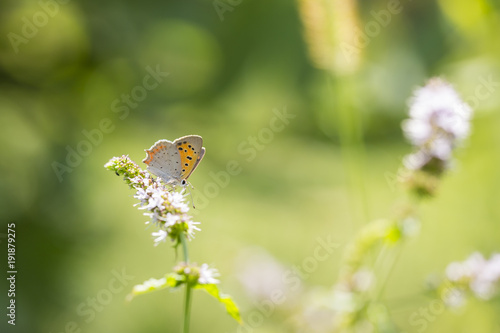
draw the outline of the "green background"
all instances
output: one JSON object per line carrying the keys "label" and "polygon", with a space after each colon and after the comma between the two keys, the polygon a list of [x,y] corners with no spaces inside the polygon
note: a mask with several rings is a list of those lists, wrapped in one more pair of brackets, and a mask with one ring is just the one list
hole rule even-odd
{"label": "green background", "polygon": [[[446,77],[475,109],[471,139],[458,151],[454,169],[446,175],[436,198],[421,207],[422,233],[405,246],[402,256],[389,280],[386,296],[394,320],[402,332],[419,332],[419,326],[409,324],[410,315],[433,300],[424,296],[424,281],[430,273],[441,273],[450,261],[461,260],[477,249],[487,256],[499,250],[500,126],[498,83],[487,89],[483,81],[500,82],[499,2],[491,0],[402,1],[402,10],[360,50],[358,67],[352,73],[328,72],[315,68],[308,55],[308,42],[304,37],[298,4],[293,1],[234,1],[221,20],[212,1],[72,1],[49,8],[49,16],[37,1],[1,0],[0,5],[0,185],[1,247],[6,254],[7,223],[16,223],[17,307],[16,327],[9,326],[4,313],[0,324],[1,332],[64,332],[71,321],[83,332],[180,332],[183,293],[163,291],[124,302],[133,284],[170,272],[177,260],[168,243],[155,247],[141,211],[134,208],[133,192],[121,180],[102,166],[112,157],[127,154],[143,168],[144,150],[160,139],[173,139],[188,134],[202,135],[208,153],[190,180],[200,207],[192,212],[202,228],[190,246],[191,260],[215,265],[221,273],[221,290],[232,295],[241,308],[245,321],[261,300],[246,289],[241,277],[248,266],[248,254],[265,252],[284,269],[300,264],[315,251],[318,237],[330,237],[341,246],[301,283],[301,292],[276,309],[254,332],[293,332],[310,290],[328,289],[335,282],[343,247],[368,220],[389,216],[404,194],[392,182],[402,157],[412,150],[401,134],[400,123],[406,117],[407,101],[415,87],[435,75]],[[426,332],[499,332],[498,307],[476,302],[457,312],[442,312],[425,327]],[[196,292],[193,303],[191,332],[237,332],[237,325],[209,295]],[[87,139],[83,132],[97,130],[104,118],[114,126],[68,171],[57,177],[53,162],[66,164],[68,149],[78,149]],[[125,114],[112,106],[126,107],[120,98],[142,84],[150,66],[170,74]],[[78,307],[108,290],[114,271],[125,271],[133,279],[90,316],[78,314]],[[343,133],[353,133],[347,125],[362,133],[365,153],[348,161],[350,150],[341,149]],[[361,27],[375,20],[372,12],[387,9],[387,1],[358,1],[356,13]],[[275,110],[285,111],[294,116],[284,128],[266,138]],[[242,170],[221,187],[212,176],[225,171],[229,161],[237,161]],[[6,279],[0,280],[1,308],[7,306]],[[271,268],[256,269],[264,285]],[[23,37],[23,29],[30,36],[14,46],[12,33]],[[252,137],[258,140],[254,156],[241,150],[252,146]],[[41,26],[30,31],[25,19],[32,23],[35,16]],[[7,254],[0,256],[4,269]]]}

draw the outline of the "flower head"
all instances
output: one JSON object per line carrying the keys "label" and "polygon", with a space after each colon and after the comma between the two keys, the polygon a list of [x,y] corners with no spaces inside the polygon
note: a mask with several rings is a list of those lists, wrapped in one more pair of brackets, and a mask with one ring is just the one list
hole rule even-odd
{"label": "flower head", "polygon": [[450,84],[439,78],[432,78],[427,85],[416,90],[410,102],[409,119],[405,120],[402,125],[405,136],[417,149],[415,153],[406,157],[404,161],[405,167],[411,170],[417,170],[432,166],[436,172],[440,173],[446,168],[452,156],[453,149],[468,136],[470,129],[470,121],[472,114],[472,110],[460,97]]}
{"label": "flower head", "polygon": [[446,276],[449,282],[454,285],[458,289],[468,289],[477,297],[484,300],[489,300],[500,292],[500,254],[493,254],[489,260],[484,258],[482,254],[475,252],[468,257],[464,262],[453,262],[448,265],[446,269]]}
{"label": "flower head", "polygon": [[460,97],[450,84],[439,78],[432,78],[425,86],[417,89],[410,101],[409,118],[401,124],[405,135],[415,148],[414,152],[406,156],[403,160],[404,169],[400,170],[399,180],[406,184],[413,191],[421,196],[433,195],[439,183],[439,177],[451,166],[453,150],[468,136],[470,129],[470,121],[472,114],[472,110]]}
{"label": "flower head", "polygon": [[197,226],[199,222],[193,222],[191,216],[187,215],[189,211],[189,207],[186,201],[186,196],[183,188],[179,193],[173,188],[161,183],[159,179],[153,179],[149,173],[140,169],[135,163],[130,160],[128,156],[123,155],[122,157],[112,159],[104,166],[119,175],[123,175],[126,182],[130,187],[136,190],[134,197],[140,201],[136,204],[140,210],[145,210],[144,215],[150,217],[146,224],[155,225],[159,230],[151,234],[154,238],[155,246],[162,242],[166,241],[167,237],[178,243],[180,234],[184,233],[188,239],[193,239],[195,231],[200,230]]}
{"label": "flower head", "polygon": [[204,285],[209,284],[218,284],[219,280],[215,278],[220,276],[216,268],[210,268],[208,264],[205,263],[200,266],[193,264],[181,263],[175,267],[174,270],[179,276],[182,276],[182,280],[187,283]]}

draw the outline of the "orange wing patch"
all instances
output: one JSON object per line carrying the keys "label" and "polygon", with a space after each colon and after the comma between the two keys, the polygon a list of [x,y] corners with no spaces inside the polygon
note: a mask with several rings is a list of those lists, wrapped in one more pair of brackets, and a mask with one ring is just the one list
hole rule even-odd
{"label": "orange wing patch", "polygon": [[181,178],[183,179],[188,177],[193,170],[196,165],[196,162],[200,153],[199,149],[187,141],[181,141],[176,144],[176,148],[178,151],[180,156],[182,169],[181,172]]}
{"label": "orange wing patch", "polygon": [[160,151],[167,148],[165,144],[162,142],[158,142],[149,150],[145,150],[148,156],[143,160],[144,163],[148,165],[152,162],[154,155],[158,153]]}

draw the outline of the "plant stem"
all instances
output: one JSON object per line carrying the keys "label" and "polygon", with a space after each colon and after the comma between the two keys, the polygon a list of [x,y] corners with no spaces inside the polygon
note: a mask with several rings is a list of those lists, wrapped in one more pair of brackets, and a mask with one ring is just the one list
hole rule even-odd
{"label": "plant stem", "polygon": [[183,333],[188,333],[189,331],[190,318],[191,298],[191,286],[188,284],[186,284],[185,304],[184,315]]}
{"label": "plant stem", "polygon": [[[190,318],[191,300],[191,287],[188,280],[186,282],[185,304],[184,309],[184,317],[183,328],[182,332],[184,333],[188,333],[189,331]],[[185,237],[184,233],[181,233],[180,236],[181,241],[183,250],[184,260],[186,264],[189,263],[189,257],[186,237]]]}
{"label": "plant stem", "polygon": [[328,75],[328,83],[335,96],[337,96],[335,107],[338,125],[337,130],[340,141],[341,152],[343,165],[348,177],[351,203],[353,205],[352,209],[359,213],[354,217],[359,227],[370,220],[370,215],[368,211],[368,207],[367,192],[365,186],[366,181],[365,176],[365,150],[362,125],[362,121],[359,108],[357,108],[354,102],[356,97],[352,95],[354,80],[347,77],[340,82],[334,79],[334,75]]}
{"label": "plant stem", "polygon": [[183,251],[184,261],[186,264],[189,263],[189,256],[187,244],[187,241],[184,233],[181,233],[180,236],[182,247]]}
{"label": "plant stem", "polygon": [[375,302],[379,301],[382,297],[386,287],[389,279],[402,252],[402,245],[404,244],[399,244],[395,250],[394,248],[395,254],[394,252],[388,267],[387,272],[384,279],[382,280],[378,291],[373,300],[373,302]]}

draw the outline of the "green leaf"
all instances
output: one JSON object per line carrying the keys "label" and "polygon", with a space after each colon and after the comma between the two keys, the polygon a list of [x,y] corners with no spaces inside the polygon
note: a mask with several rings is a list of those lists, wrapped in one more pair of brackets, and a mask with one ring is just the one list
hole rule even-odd
{"label": "green leaf", "polygon": [[198,284],[193,288],[203,289],[225,306],[227,313],[232,317],[239,323],[242,324],[242,321],[240,315],[239,310],[237,306],[229,295],[222,294],[220,293],[216,284]]}
{"label": "green leaf", "polygon": [[173,288],[177,287],[185,283],[185,277],[186,276],[174,273],[173,273],[166,275],[168,285]]}
{"label": "green leaf", "polygon": [[160,279],[156,279],[152,278],[143,282],[143,283],[134,286],[131,293],[126,296],[126,300],[130,301],[136,296],[141,295],[163,289],[170,288],[174,288],[184,283],[184,277],[175,273],[171,273]]}

